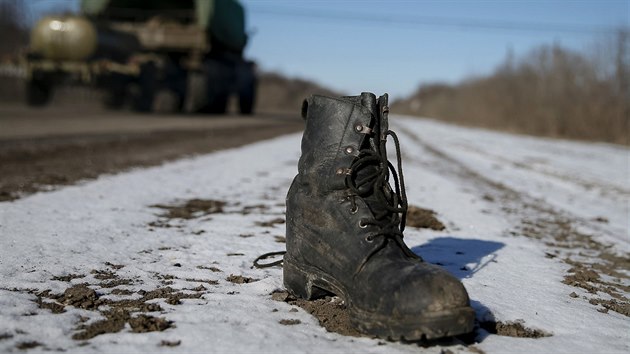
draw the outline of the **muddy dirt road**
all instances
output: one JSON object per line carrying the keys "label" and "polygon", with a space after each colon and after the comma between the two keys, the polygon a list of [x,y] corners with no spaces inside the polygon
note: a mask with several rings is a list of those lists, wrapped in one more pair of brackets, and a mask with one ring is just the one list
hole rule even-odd
{"label": "muddy dirt road", "polygon": [[107,111],[85,105],[60,106],[34,110],[17,104],[0,105],[0,201],[16,199],[39,190],[49,189],[56,185],[67,185],[83,179],[90,179],[105,173],[114,173],[138,166],[150,166],[180,157],[240,146],[260,140],[298,131],[304,126],[297,115],[263,113],[250,117],[233,115],[219,116],[187,115],[147,115],[124,112]]}

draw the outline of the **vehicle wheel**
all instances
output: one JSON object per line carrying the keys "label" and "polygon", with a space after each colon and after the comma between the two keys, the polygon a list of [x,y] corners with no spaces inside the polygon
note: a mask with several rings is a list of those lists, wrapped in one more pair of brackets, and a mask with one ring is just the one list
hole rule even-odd
{"label": "vehicle wheel", "polygon": [[155,64],[151,62],[142,65],[138,81],[139,91],[133,102],[133,107],[135,111],[142,112],[151,112],[158,82],[157,77],[157,68]]}
{"label": "vehicle wheel", "polygon": [[220,92],[216,92],[208,97],[208,102],[204,110],[205,113],[214,114],[225,114],[227,109],[228,94]]}
{"label": "vehicle wheel", "polygon": [[105,92],[103,100],[104,107],[108,109],[118,110],[123,108],[125,104],[127,96],[127,82],[126,78],[121,75],[113,75],[107,79],[104,90]]}
{"label": "vehicle wheel", "polygon": [[46,105],[50,101],[52,94],[52,85],[49,80],[44,77],[38,75],[34,75],[28,82],[26,86],[26,98],[28,106],[40,107]]}
{"label": "vehicle wheel", "polygon": [[244,115],[251,115],[253,112],[256,98],[257,80],[253,64],[249,62],[245,62],[239,66],[237,74],[237,83],[240,113]]}
{"label": "vehicle wheel", "polygon": [[206,101],[202,112],[212,114],[223,114],[226,112],[228,99],[230,91],[230,83],[234,81],[232,79],[234,69],[227,63],[217,60],[208,60],[206,63]]}
{"label": "vehicle wheel", "polygon": [[246,115],[252,115],[255,102],[256,90],[256,82],[252,81],[247,87],[241,89],[239,93],[239,109],[241,114]]}

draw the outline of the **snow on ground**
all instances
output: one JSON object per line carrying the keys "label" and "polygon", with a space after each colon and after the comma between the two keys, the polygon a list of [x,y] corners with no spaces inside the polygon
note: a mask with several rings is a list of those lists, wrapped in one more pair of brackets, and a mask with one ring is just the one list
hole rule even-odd
{"label": "snow on ground", "polygon": [[[565,260],[596,253],[592,243],[626,258],[630,249],[628,199],[630,192],[628,173],[629,150],[623,147],[534,138],[455,127],[431,121],[392,117],[392,128],[400,133],[410,204],[435,210],[448,229],[441,231],[407,228],[405,240],[410,247],[428,261],[441,264],[461,279],[467,288],[479,321],[517,325],[549,335],[541,338],[523,338],[492,334],[477,328],[475,345],[468,347],[460,341],[446,341],[429,347],[328,333],[308,312],[284,302],[272,300],[271,292],[282,288],[282,268],[252,269],[252,262],[259,254],[285,249],[282,242],[285,193],[296,171],[301,135],[292,135],[151,168],[139,169],[0,204],[0,352],[27,350],[35,351],[64,350],[72,352],[257,352],[318,353],[362,352],[366,353],[459,352],[630,352],[630,320],[618,312],[605,310],[594,298],[610,299],[610,295],[562,283],[573,265]],[[165,287],[191,297],[171,302],[159,297],[146,301],[161,308],[144,314],[171,322],[169,329],[139,333],[127,322],[120,332],[96,335],[84,340],[71,338],[104,318],[109,305],[104,302],[97,312],[88,302],[68,304],[62,314],[51,311],[52,296],[86,282],[100,300],[139,299],[147,292]],[[174,206],[196,199],[227,202],[221,213],[199,213],[180,218],[163,216]],[[571,219],[574,224],[556,223],[563,228],[580,231],[571,249],[552,242],[555,232],[548,225],[555,216]],[[628,286],[628,268],[600,275],[609,282]],[[236,283],[230,275],[252,278],[250,282]],[[522,227],[532,221],[540,234]]]}

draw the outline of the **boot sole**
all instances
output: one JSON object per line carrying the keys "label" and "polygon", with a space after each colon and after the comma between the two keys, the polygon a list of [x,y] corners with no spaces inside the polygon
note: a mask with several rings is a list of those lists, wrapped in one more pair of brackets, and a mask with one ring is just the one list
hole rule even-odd
{"label": "boot sole", "polygon": [[349,312],[351,324],[362,333],[376,336],[384,339],[413,341],[435,339],[469,333],[474,329],[475,311],[469,306],[437,312],[430,312],[424,313],[420,316],[416,315],[403,316],[395,318],[377,315],[357,308],[353,305],[342,286],[334,279],[317,268],[292,262],[290,258],[285,256],[283,268],[284,282],[285,287],[292,295],[309,300],[320,297],[331,293],[341,297],[344,301]]}

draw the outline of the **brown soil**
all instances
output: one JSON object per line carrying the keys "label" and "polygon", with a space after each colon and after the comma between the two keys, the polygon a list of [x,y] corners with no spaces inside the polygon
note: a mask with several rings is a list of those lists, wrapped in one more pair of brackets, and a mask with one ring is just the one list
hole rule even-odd
{"label": "brown soil", "polygon": [[[166,286],[147,291],[141,290],[136,293],[142,297],[138,298],[133,292],[123,289],[113,289],[111,293],[123,297],[123,300],[113,300],[102,297],[101,291],[107,287],[100,283],[94,284],[83,283],[72,285],[60,294],[55,294],[48,290],[43,291],[11,289],[13,291],[30,293],[36,296],[35,301],[40,308],[47,309],[56,314],[65,312],[67,306],[79,308],[99,314],[105,318],[91,323],[85,323],[89,318],[83,318],[79,320],[76,327],[77,331],[71,338],[78,340],[86,340],[102,334],[120,332],[128,323],[133,333],[140,333],[165,330],[175,326],[172,322],[162,317],[156,317],[146,313],[162,312],[163,308],[152,299],[163,299],[168,305],[180,305],[182,299],[192,299],[199,298],[208,291],[206,287],[200,285],[185,292]],[[130,279],[119,278],[117,274],[107,269],[102,269],[89,272],[98,280],[102,278],[121,283],[131,283]],[[216,280],[184,279],[191,282],[202,282],[213,285],[219,284]],[[176,279],[172,276],[156,274],[157,279]],[[110,268],[122,268],[123,266],[108,264]],[[57,276],[52,279],[58,279],[61,277]]]}
{"label": "brown soil", "polygon": [[439,231],[445,230],[445,225],[436,218],[437,213],[435,211],[410,205],[408,208],[407,214],[406,225],[409,226],[419,228],[426,228],[434,230]]}
{"label": "brown soil", "polygon": [[243,284],[255,282],[259,280],[254,278],[246,277],[239,275],[234,275],[232,274],[225,279],[228,281],[237,284]]}
{"label": "brown soil", "polygon": [[260,222],[256,222],[257,227],[258,226],[265,227],[272,227],[275,225],[280,224],[284,224],[285,222],[286,221],[282,218],[274,218],[274,219],[267,221]]}
{"label": "brown soil", "polygon": [[271,294],[272,298],[277,301],[282,301],[292,305],[300,307],[318,319],[320,325],[328,331],[350,336],[364,336],[351,325],[347,310],[342,300],[338,297],[334,297],[326,296],[326,297],[310,301],[296,298],[285,291],[277,291]]}
{"label": "brown soil", "polygon": [[29,109],[19,106],[0,106],[0,196],[0,201],[13,200],[40,190],[49,190],[50,186],[69,185],[81,180],[95,178],[102,174],[124,171],[132,167],[157,165],[169,160],[239,146],[289,133],[300,131],[303,127],[303,121],[295,115],[263,114],[249,118],[236,116],[228,117],[143,115],[120,112],[105,112],[84,106],[80,111],[75,107],[53,107],[40,110]]}
{"label": "brown soil", "polygon": [[170,347],[178,346],[181,344],[181,340],[173,341],[162,340],[159,345],[161,346],[165,346]]}
{"label": "brown soil", "polygon": [[479,326],[492,334],[497,334],[503,336],[526,338],[538,338],[551,336],[551,334],[541,330],[528,328],[524,326],[522,322],[497,322],[489,321],[487,322],[481,322]]}
{"label": "brown soil", "polygon": [[186,204],[180,205],[152,205],[152,207],[164,209],[168,212],[160,216],[170,219],[180,218],[181,219],[190,219],[215,213],[222,213],[226,203],[222,201],[197,199],[187,200]]}
{"label": "brown soil", "polygon": [[42,346],[42,344],[38,342],[34,341],[30,341],[26,342],[21,342],[16,345],[16,348],[20,350],[25,350],[32,349],[37,347]]}

